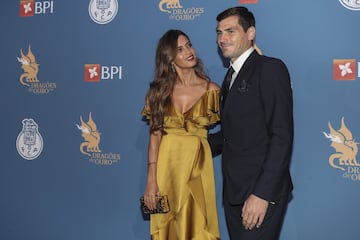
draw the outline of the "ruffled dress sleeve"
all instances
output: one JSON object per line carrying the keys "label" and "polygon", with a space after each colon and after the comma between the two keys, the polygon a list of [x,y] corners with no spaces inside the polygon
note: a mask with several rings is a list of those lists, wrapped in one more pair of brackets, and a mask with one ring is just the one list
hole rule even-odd
{"label": "ruffled dress sleeve", "polygon": [[148,120],[150,119],[150,115],[151,115],[150,111],[150,107],[149,106],[148,101],[146,101],[145,105],[142,110],[141,113],[141,115]]}
{"label": "ruffled dress sleeve", "polygon": [[207,108],[207,112],[209,120],[209,125],[215,124],[216,123],[220,121],[220,110],[219,99],[220,91],[218,90],[210,90],[208,91]]}

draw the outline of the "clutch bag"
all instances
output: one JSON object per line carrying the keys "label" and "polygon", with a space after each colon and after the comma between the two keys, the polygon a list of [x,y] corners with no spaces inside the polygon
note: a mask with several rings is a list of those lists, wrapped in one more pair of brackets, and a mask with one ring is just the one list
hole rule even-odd
{"label": "clutch bag", "polygon": [[140,197],[140,201],[142,212],[145,214],[154,214],[163,213],[167,213],[170,211],[170,207],[168,202],[168,198],[167,195],[162,195],[164,196],[156,196],[156,209],[151,210],[145,205],[144,200],[144,196]]}

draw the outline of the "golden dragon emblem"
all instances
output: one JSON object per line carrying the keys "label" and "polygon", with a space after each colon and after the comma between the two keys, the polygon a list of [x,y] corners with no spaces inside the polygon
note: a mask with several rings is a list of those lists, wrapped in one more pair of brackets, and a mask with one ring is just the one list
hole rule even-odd
{"label": "golden dragon emblem", "polygon": [[24,72],[20,77],[20,82],[21,84],[27,86],[31,86],[27,83],[36,82],[40,82],[37,78],[38,71],[39,67],[39,65],[36,61],[35,57],[31,50],[31,48],[29,45],[27,55],[24,55],[24,54],[21,48],[21,51],[20,49],[21,57],[17,57],[18,61],[22,64],[21,68],[25,71]]}
{"label": "golden dragon emblem", "polygon": [[[100,137],[101,133],[97,130],[97,127],[95,123],[92,118],[91,111],[89,114],[89,118],[88,122],[84,122],[82,118],[82,116],[80,116],[81,125],[80,126],[77,124],[78,129],[82,131],[82,135],[80,135],[84,138],[84,142],[80,145],[80,152],[86,155],[90,156],[92,155],[88,152],[101,152],[100,147],[99,149]],[[86,147],[86,151],[84,151],[85,146]]]}
{"label": "golden dragon emblem", "polygon": [[[334,148],[336,152],[329,157],[329,164],[334,168],[339,169],[344,171],[346,169],[341,166],[360,166],[356,159],[358,151],[358,144],[353,137],[351,131],[346,127],[343,116],[341,120],[341,125],[340,129],[334,130],[330,122],[328,124],[330,133],[323,132],[326,138],[330,139],[331,143],[330,146]],[[335,159],[338,159],[338,166],[335,162]]]}
{"label": "golden dragon emblem", "polygon": [[[180,3],[180,0],[161,0],[159,3],[159,10],[163,12],[166,12],[171,13],[171,11],[167,10],[168,9],[179,8],[183,8],[182,7]],[[164,4],[166,7],[167,9],[164,9],[163,6]]]}

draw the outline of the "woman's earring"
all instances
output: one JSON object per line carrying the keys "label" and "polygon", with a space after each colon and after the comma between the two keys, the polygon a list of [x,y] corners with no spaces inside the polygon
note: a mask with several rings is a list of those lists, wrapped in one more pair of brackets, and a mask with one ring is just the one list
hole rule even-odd
{"label": "woman's earring", "polygon": [[171,68],[174,73],[176,72],[176,70],[173,63],[172,65],[171,63]]}

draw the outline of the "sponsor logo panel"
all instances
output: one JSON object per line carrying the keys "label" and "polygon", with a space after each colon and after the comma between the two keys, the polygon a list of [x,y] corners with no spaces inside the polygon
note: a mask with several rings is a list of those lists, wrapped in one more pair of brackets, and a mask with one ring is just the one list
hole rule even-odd
{"label": "sponsor logo panel", "polygon": [[333,79],[336,80],[355,80],[356,78],[356,59],[334,59],[333,62]]}
{"label": "sponsor logo panel", "polygon": [[344,116],[341,119],[341,125],[339,129],[334,129],[330,121],[328,123],[329,132],[323,132],[324,136],[331,142],[330,146],[334,149],[334,153],[331,154],[328,160],[330,166],[338,171],[340,171],[343,177],[355,181],[360,181],[360,165],[357,160],[358,148],[359,142],[356,142],[350,129],[346,126]]}
{"label": "sponsor logo panel", "polygon": [[159,10],[164,13],[168,14],[170,20],[183,21],[190,21],[194,20],[202,15],[205,11],[203,7],[199,7],[186,5],[186,6],[182,4],[180,0],[160,0],[158,6]]}
{"label": "sponsor logo panel", "polygon": [[100,71],[101,65],[99,64],[85,64],[84,75],[84,80],[87,82],[100,82],[101,78],[100,73],[101,75]]}
{"label": "sponsor logo panel", "polygon": [[99,24],[105,24],[109,23],[116,17],[118,10],[118,1],[116,0],[90,0],[88,9],[90,18],[96,23]]}
{"label": "sponsor logo panel", "polygon": [[348,10],[359,11],[360,9],[360,0],[339,0],[339,1],[345,8],[350,9]]}
{"label": "sponsor logo panel", "polygon": [[16,142],[16,147],[18,152],[21,157],[27,160],[33,160],[37,158],[41,153],[43,149],[43,140],[41,135],[38,129],[38,125],[33,119],[29,118],[30,119],[26,118],[25,119],[21,121],[23,126],[21,131],[18,135]]}
{"label": "sponsor logo panel", "polygon": [[39,78],[38,77],[39,69],[39,65],[34,54],[31,49],[31,47],[29,44],[27,53],[25,55],[22,49],[20,49],[20,57],[17,57],[18,62],[21,64],[21,68],[24,72],[20,75],[19,80],[21,84],[22,85],[27,87],[29,92],[31,92],[35,94],[47,94],[55,89],[56,89],[56,83],[46,82],[40,82]]}
{"label": "sponsor logo panel", "polygon": [[20,0],[20,17],[33,17],[34,15],[45,14],[50,14],[54,13],[54,1],[44,1],[24,0]]}
{"label": "sponsor logo panel", "polygon": [[116,163],[120,160],[120,154],[111,152],[105,153],[101,150],[100,145],[101,137],[102,133],[98,129],[96,124],[92,117],[91,111],[88,116],[88,120],[84,121],[83,117],[80,115],[80,124],[76,124],[77,129],[81,131],[81,135],[84,140],[80,145],[80,152],[89,158],[89,162],[98,165],[112,165]]}
{"label": "sponsor logo panel", "polygon": [[123,67],[121,66],[113,65],[109,66],[98,64],[85,64],[84,67],[84,81],[87,82],[99,82],[102,80],[121,80],[122,78]]}

